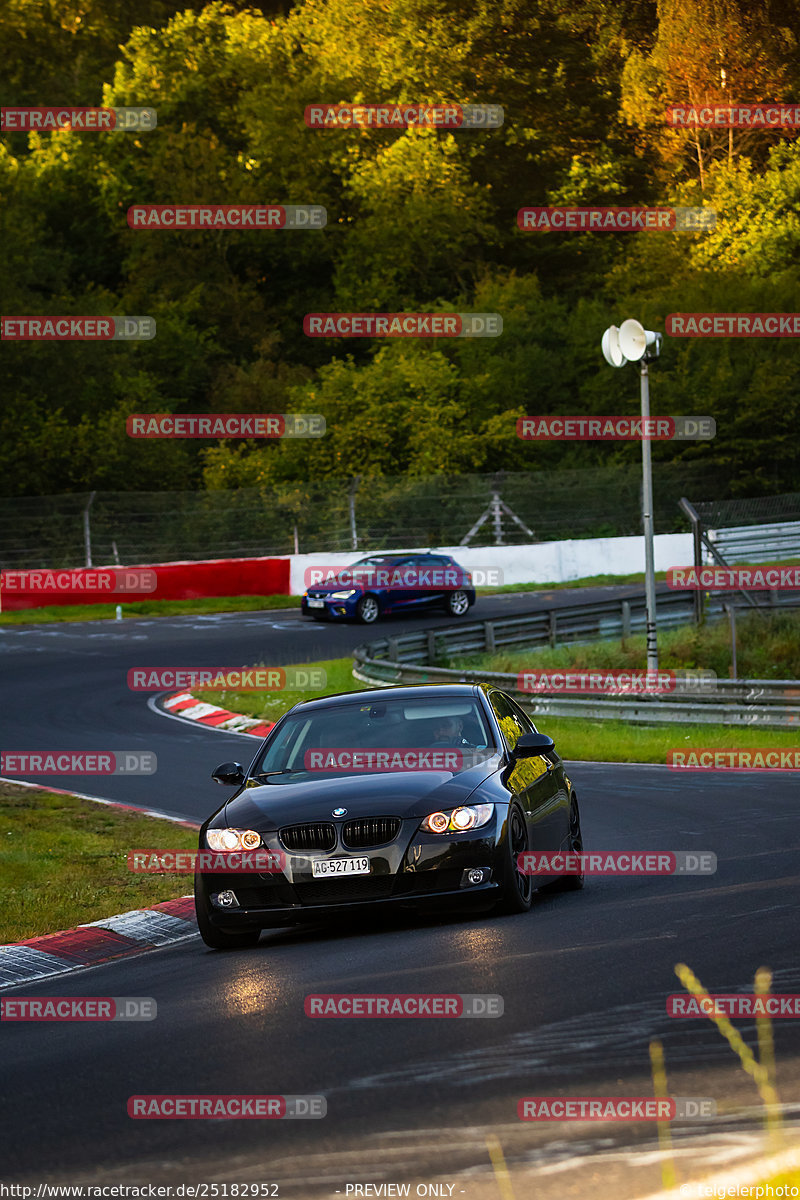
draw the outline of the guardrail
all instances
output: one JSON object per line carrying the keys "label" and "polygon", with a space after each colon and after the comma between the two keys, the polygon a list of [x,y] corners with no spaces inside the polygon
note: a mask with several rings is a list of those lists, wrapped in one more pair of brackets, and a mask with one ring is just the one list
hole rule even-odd
{"label": "guardrail", "polygon": [[[490,682],[515,695],[520,703],[541,715],[633,720],[647,723],[688,722],[783,728],[800,728],[800,680],[717,680],[713,687],[690,693],[625,697],[608,694],[577,697],[520,690],[518,673],[483,672],[435,665],[435,659],[460,654],[492,653],[502,646],[539,646],[627,637],[645,629],[646,613],[644,596],[548,609],[518,617],[504,618],[386,637],[358,646],[354,651],[354,676],[361,681],[381,686],[431,682]],[[657,596],[658,628],[674,627],[692,620],[693,596],[671,592]],[[800,594],[772,594],[771,609],[800,607]],[[713,597],[707,605],[708,615],[722,615],[724,601]]]}
{"label": "guardrail", "polygon": [[709,540],[729,563],[767,563],[800,556],[800,522],[784,522],[766,524],[708,529],[707,534]]}

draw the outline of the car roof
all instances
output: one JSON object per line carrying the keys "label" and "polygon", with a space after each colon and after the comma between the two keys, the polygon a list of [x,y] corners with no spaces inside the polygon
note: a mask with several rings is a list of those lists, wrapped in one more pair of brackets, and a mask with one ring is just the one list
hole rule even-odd
{"label": "car roof", "polygon": [[316,710],[337,707],[342,701],[349,701],[365,703],[379,699],[383,701],[396,699],[413,698],[417,700],[465,697],[476,697],[481,689],[480,685],[466,683],[428,684],[372,689],[361,691],[340,693],[330,696],[298,702],[289,712]]}
{"label": "car roof", "polygon": [[429,557],[445,559],[451,559],[451,556],[443,552],[431,551],[396,551],[392,552],[377,552],[367,553],[362,556],[362,560],[372,559],[390,562],[403,560],[411,558],[425,558]]}

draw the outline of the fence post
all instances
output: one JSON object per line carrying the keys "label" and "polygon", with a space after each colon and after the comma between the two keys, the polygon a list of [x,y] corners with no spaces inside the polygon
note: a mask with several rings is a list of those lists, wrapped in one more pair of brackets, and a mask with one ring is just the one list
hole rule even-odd
{"label": "fence post", "polygon": [[96,495],[96,491],[92,491],[83,513],[83,524],[86,565],[87,569],[92,567],[91,541],[89,511]]}
{"label": "fence post", "polygon": [[436,660],[436,633],[432,630],[427,630],[427,665],[434,665]]}
{"label": "fence post", "polygon": [[[703,539],[701,519],[695,508],[686,497],[682,497],[679,502],[679,507],[689,519],[692,527],[693,540],[694,562],[695,569],[699,572],[702,567],[702,557]],[[694,621],[698,625],[704,622],[704,594],[700,589],[693,591]]]}
{"label": "fence post", "polygon": [[493,622],[484,622],[484,627],[485,651],[488,653],[494,653],[496,648],[495,639],[495,628]]}
{"label": "fence post", "polygon": [[557,636],[557,616],[555,610],[550,610],[549,617],[549,645],[555,649]]}
{"label": "fence post", "polygon": [[353,550],[358,550],[358,542],[355,509],[355,499],[360,481],[360,475],[357,475],[352,478],[348,499],[351,539]]}
{"label": "fence post", "polygon": [[631,606],[629,600],[623,600],[621,605],[622,613],[622,636],[623,640],[631,636]]}

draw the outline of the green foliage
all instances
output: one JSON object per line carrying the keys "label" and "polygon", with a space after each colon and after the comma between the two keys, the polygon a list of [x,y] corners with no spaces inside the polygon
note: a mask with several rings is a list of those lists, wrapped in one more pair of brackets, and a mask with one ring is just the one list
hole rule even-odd
{"label": "green foliage", "polygon": [[[295,5],[112,3],[76,7],[47,0],[9,0],[0,41],[10,64],[4,103],[146,105],[158,109],[158,128],[148,133],[9,133],[0,144],[0,234],[7,249],[0,304],[4,314],[149,314],[158,322],[155,342],[134,344],[5,343],[0,370],[0,492],[11,495],[84,490],[295,486],[298,513],[309,478],[539,469],[634,462],[637,446],[524,444],[514,434],[518,415],[637,411],[634,373],[607,371],[597,349],[603,328],[631,313],[658,330],[671,311],[793,311],[797,307],[800,171],[797,143],[773,133],[689,133],[665,128],[663,107],[678,100],[790,96],[800,79],[796,31],[800,0],[744,5],[743,0],[629,0],[610,6],[598,0],[397,0],[353,6],[350,0],[305,0]],[[655,462],[707,463],[725,471],[732,494],[793,489],[797,469],[798,373],[791,341],[668,340],[654,374],[653,412],[710,413],[719,423],[714,445],[658,445]],[[305,411],[326,415],[327,437],[279,444],[131,441],[124,430],[130,412]],[[718,212],[717,229],[707,234],[544,234],[517,230],[518,207],[545,204],[706,203]],[[133,231],[125,219],[132,203],[316,202],[328,208],[328,228],[316,232]],[[377,341],[307,338],[302,317],[313,311],[498,311],[505,327],[498,339]],[[498,130],[309,130],[302,117],[308,103],[386,101],[501,103],[506,123]]]}
{"label": "green foliage", "polygon": [[[600,668],[610,670],[644,670],[647,661],[645,636],[637,635],[621,641],[604,641],[510,651],[462,658],[452,665],[465,669],[504,672]],[[762,614],[748,613],[737,618],[737,671],[739,678],[764,679],[795,679],[800,677],[800,615],[793,613]],[[727,619],[719,619],[699,627],[691,625],[661,631],[658,636],[660,669],[713,670],[718,678],[728,678],[732,663],[730,625]]]}

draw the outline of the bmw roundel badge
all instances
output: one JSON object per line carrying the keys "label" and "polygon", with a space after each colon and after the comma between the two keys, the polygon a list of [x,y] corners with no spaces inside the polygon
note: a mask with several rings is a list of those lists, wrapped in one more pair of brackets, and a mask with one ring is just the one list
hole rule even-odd
{"label": "bmw roundel badge", "polygon": [[343,807],[338,807],[331,811],[334,817],[344,817],[347,813],[347,809]]}

